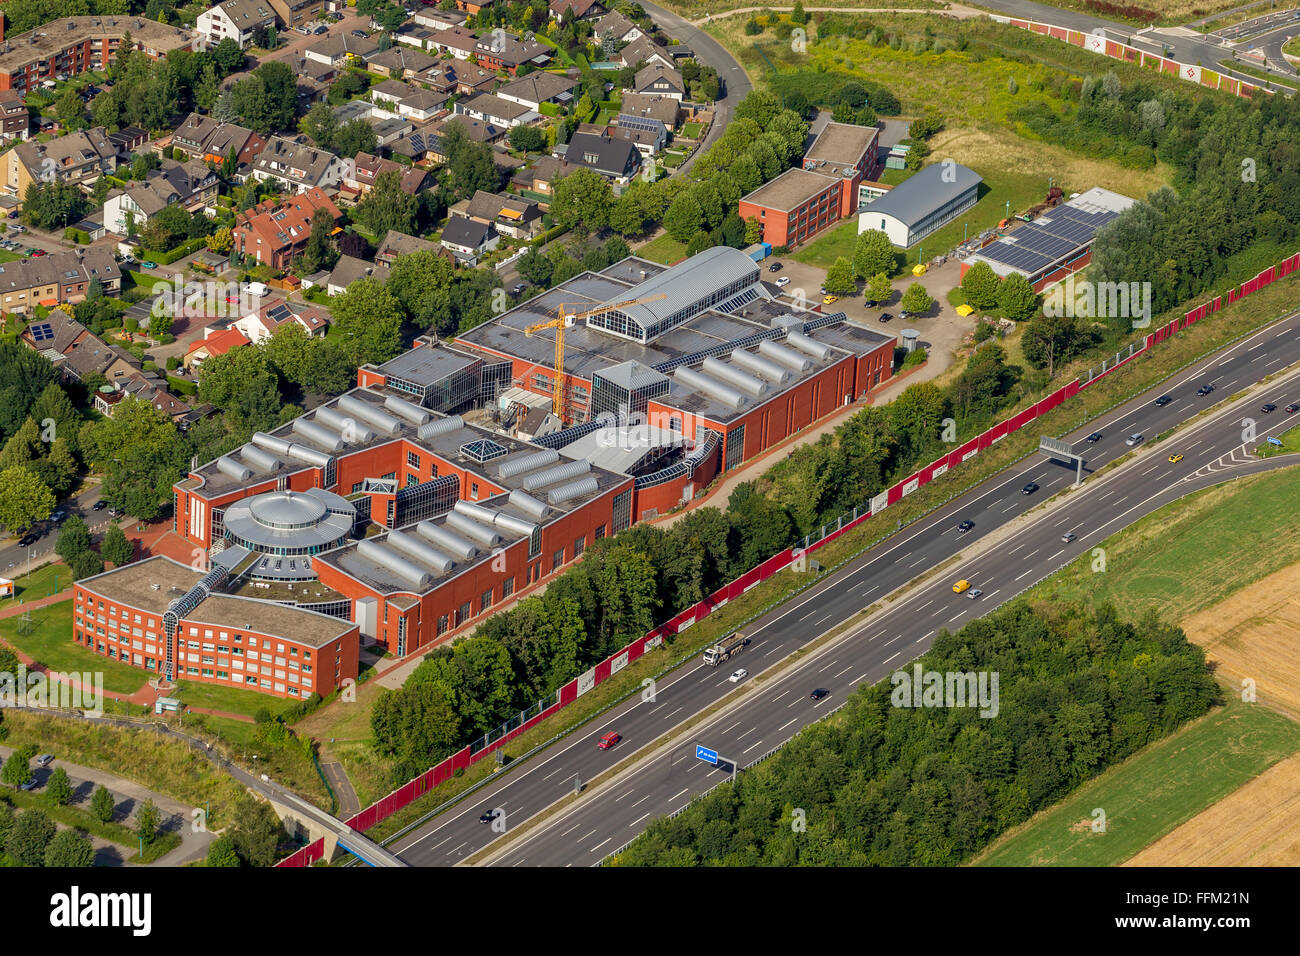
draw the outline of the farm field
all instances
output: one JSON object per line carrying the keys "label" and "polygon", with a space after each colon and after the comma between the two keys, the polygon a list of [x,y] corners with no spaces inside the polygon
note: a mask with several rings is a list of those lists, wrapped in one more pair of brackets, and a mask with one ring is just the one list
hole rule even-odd
{"label": "farm field", "polygon": [[[1235,701],[1215,711],[1107,771],[1052,808],[1040,814],[994,844],[972,863],[979,866],[1096,866],[1117,865],[1300,749],[1300,726],[1267,708]],[[1105,813],[1105,832],[1094,832],[1092,827],[1098,807]],[[1203,839],[1220,842],[1222,831],[1201,831]]]}

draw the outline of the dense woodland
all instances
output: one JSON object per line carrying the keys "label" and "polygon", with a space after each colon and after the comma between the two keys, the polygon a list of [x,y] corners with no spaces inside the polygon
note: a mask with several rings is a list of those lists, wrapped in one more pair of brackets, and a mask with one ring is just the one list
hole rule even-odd
{"label": "dense woodland", "polygon": [[[1137,622],[1122,621],[1111,606],[1092,612],[1015,602],[950,634],[942,630],[921,662],[926,671],[991,671],[999,674],[999,713],[984,719],[974,707],[893,707],[889,680],[857,690],[838,714],[803,731],[771,759],[697,801],[675,819],[659,819],[617,860],[621,865],[936,866],[960,864],[996,838],[1119,761],[1207,711],[1222,693],[1206,668],[1203,650],[1189,643],[1182,631],[1151,616]],[[792,827],[796,808],[804,812],[805,832]]]}

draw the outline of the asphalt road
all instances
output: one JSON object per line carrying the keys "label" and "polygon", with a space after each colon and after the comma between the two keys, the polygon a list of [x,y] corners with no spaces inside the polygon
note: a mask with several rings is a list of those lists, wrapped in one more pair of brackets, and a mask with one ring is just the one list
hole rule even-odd
{"label": "asphalt road", "polygon": [[[500,866],[593,865],[629,843],[652,818],[678,810],[731,773],[730,765],[711,766],[694,757],[697,741],[743,767],[781,747],[803,727],[825,716],[861,683],[882,680],[924,652],[940,630],[958,630],[1102,543],[1108,536],[1181,496],[1247,474],[1300,463],[1300,454],[1271,459],[1253,459],[1242,442],[1241,420],[1266,400],[1282,404],[1300,399],[1300,373],[1257,396],[1212,414],[1184,435],[1160,444],[1122,470],[1106,475],[978,553],[965,553],[955,565],[856,627],[848,638],[835,641],[767,682],[747,676],[748,692],[671,748],[659,752],[552,819],[490,862]],[[797,642],[846,619],[887,592],[887,584],[860,579],[844,582],[834,593],[801,602],[778,623],[779,634],[763,631],[748,667],[753,672],[781,662],[768,648],[782,635]],[[1071,436],[1076,450],[1097,455],[1097,464],[1127,450],[1122,437],[1129,429],[1144,429],[1149,436],[1165,426],[1140,407],[1115,414],[1100,430],[1107,436],[1090,451],[1081,431]],[[1016,485],[1040,471],[1044,462],[1025,463],[1022,473],[1001,484],[1001,497],[953,516],[973,516],[979,527],[999,522],[1001,516],[1021,513],[1043,494],[1023,496]],[[1200,379],[1188,376],[1170,390],[1186,415],[1211,399],[1191,400]],[[727,665],[717,671],[698,663],[686,677],[725,691]],[[1203,376],[1231,390],[1236,384],[1211,364]],[[983,594],[953,593],[953,582],[964,579]],[[1051,491],[1067,470],[1052,461]],[[831,695],[815,702],[808,694],[815,687],[827,688]],[[811,629],[790,618],[800,613],[816,618]],[[677,696],[664,694],[657,709],[673,707]],[[910,574],[933,565],[927,557]],[[1177,464],[1168,460],[1176,452],[1185,456]]]}
{"label": "asphalt road", "polygon": [[[659,683],[652,701],[626,700],[596,723],[516,769],[509,770],[475,797],[389,845],[410,865],[452,865],[475,853],[502,835],[477,821],[484,809],[503,808],[509,829],[572,792],[575,777],[587,782],[719,700],[735,688],[726,678],[736,665],[757,674],[892,591],[978,542],[1074,481],[1074,468],[1037,456],[1008,469],[869,552],[748,628],[753,641],[736,662],[712,668],[690,663]],[[1087,450],[1089,472],[1130,451],[1124,438],[1140,428],[1149,439],[1215,404],[1220,399],[1300,359],[1300,313],[1296,313],[1067,437]],[[504,860],[537,865],[592,863],[636,834],[630,824],[683,806],[699,788],[686,780],[693,771],[656,767],[667,780],[686,775],[665,794],[642,789],[626,800],[637,812],[610,831],[597,811],[576,837],[552,823]],[[899,637],[880,645],[887,655],[868,647],[835,655],[839,665],[800,679],[799,694],[776,707],[785,707],[820,684],[834,691],[822,707],[872,675],[888,655],[907,650],[908,661],[923,649]],[[1002,558],[970,579],[987,593],[981,602],[962,597],[946,616],[941,607],[925,615],[919,639],[925,642],[933,631],[988,609],[1031,583],[1022,571],[1001,582]],[[740,736],[764,725],[744,717],[705,742],[744,763],[777,745],[819,712],[809,706],[786,713],[788,727]],[[1186,457],[1176,470],[1191,475],[1199,463],[1209,467],[1221,453],[1216,444],[1178,448]],[[1044,577],[1060,549],[1040,544],[1024,551]],[[1128,492],[1105,506],[1131,521],[1139,516]],[[1082,518],[1074,550],[1094,539],[1095,516]],[[600,751],[595,744],[610,729],[624,735],[618,747]],[[1217,390],[1206,398],[1194,395],[1197,387],[1208,380]],[[604,794],[593,794],[576,806],[603,806]],[[1162,408],[1151,405],[1155,397],[1167,391],[1175,400]],[[1094,446],[1081,442],[1094,428],[1105,436]],[[1132,479],[1151,489],[1159,479],[1140,473]],[[959,536],[956,525],[967,518],[975,523],[973,531]],[[1029,480],[1041,485],[1037,494],[1020,494]],[[956,573],[945,575],[936,587],[950,589]],[[1300,400],[1300,388],[1289,397],[1277,404]],[[1080,552],[1066,549],[1058,564]],[[1059,539],[1062,529],[1041,532]]]}
{"label": "asphalt road", "polygon": [[[58,526],[48,520],[38,524],[34,530],[42,536],[37,541],[27,547],[20,547],[16,536],[0,539],[0,576],[14,579],[52,558],[58,535]],[[84,518],[94,541],[112,521],[128,522],[130,518],[112,519],[106,509],[94,511],[93,506],[101,497],[99,483],[85,485],[80,492],[57,504],[70,515],[77,514]]]}

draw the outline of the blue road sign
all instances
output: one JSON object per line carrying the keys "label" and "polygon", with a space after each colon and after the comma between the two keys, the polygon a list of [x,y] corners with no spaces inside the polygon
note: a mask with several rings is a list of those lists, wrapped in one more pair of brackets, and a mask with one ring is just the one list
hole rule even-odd
{"label": "blue road sign", "polygon": [[709,749],[697,744],[696,751],[696,757],[716,766],[719,761],[717,752]]}
{"label": "blue road sign", "polygon": [[1272,437],[1268,437],[1267,440],[1269,444],[1280,447],[1283,445],[1282,441],[1276,438]]}

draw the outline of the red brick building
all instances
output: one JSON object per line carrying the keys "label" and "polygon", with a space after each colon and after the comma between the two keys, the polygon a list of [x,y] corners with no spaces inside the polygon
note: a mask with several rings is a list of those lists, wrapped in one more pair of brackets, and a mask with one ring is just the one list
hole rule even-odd
{"label": "red brick building", "polygon": [[134,48],[157,60],[175,49],[191,46],[192,39],[186,31],[139,16],[121,15],[65,18],[53,21],[26,33],[5,37],[4,15],[0,15],[0,37],[5,52],[0,52],[0,90],[14,89],[25,94],[37,88],[44,80],[96,70],[106,70],[115,59],[123,38],[129,33]]}
{"label": "red brick building", "polygon": [[318,209],[327,209],[337,224],[342,215],[333,202],[316,186],[300,194],[281,201],[266,199],[251,209],[238,214],[232,234],[234,251],[276,269],[286,269],[292,258],[304,249],[310,236],[312,217]]}

